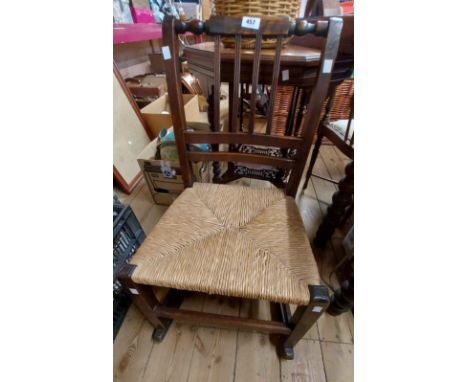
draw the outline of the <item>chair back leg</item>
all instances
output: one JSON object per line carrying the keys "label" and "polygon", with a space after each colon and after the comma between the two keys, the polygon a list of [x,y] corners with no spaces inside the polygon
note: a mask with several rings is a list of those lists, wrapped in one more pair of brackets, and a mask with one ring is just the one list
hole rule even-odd
{"label": "chair back leg", "polygon": [[309,166],[307,170],[306,176],[304,182],[303,189],[304,191],[307,187],[310,177],[311,177],[313,168],[318,157],[319,152],[321,144],[322,144],[323,136],[319,127],[319,130],[312,154]]}

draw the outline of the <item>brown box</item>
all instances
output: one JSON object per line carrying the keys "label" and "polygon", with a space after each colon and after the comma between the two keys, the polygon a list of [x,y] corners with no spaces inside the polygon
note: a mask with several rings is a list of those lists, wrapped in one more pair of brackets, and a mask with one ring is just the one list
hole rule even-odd
{"label": "brown box", "polygon": [[153,194],[153,199],[156,204],[163,205],[168,205],[172,204],[178,196],[178,194],[160,192],[156,192],[158,193]]}
{"label": "brown box", "polygon": [[165,69],[163,56],[162,53],[150,53],[149,56],[151,67],[152,72],[157,73],[165,73]]}
{"label": "brown box", "polygon": [[[145,121],[155,136],[157,137],[162,129],[169,129],[172,125],[172,120],[170,112],[169,98],[168,94],[164,94],[153,102],[141,109],[141,113]],[[185,114],[186,116],[187,126],[195,125],[192,127],[197,130],[204,126],[209,129],[207,113],[200,112],[198,99],[197,95],[189,94],[184,94],[183,97]]]}
{"label": "brown box", "polygon": [[132,95],[139,97],[159,97],[167,93],[167,86],[166,79],[165,75],[147,75],[140,78],[134,78],[126,79],[126,83]]}
{"label": "brown box", "polygon": [[158,204],[162,204],[166,205],[171,204],[174,199],[182,192],[184,188],[179,163],[172,161],[164,161],[154,159],[156,148],[158,144],[159,138],[157,138],[149,143],[140,154],[137,159],[142,172],[144,173],[145,180],[154,200]]}

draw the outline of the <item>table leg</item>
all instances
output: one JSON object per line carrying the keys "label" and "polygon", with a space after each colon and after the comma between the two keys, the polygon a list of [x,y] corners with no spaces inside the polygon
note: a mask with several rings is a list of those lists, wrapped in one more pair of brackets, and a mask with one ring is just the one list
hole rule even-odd
{"label": "table leg", "polygon": [[294,87],[293,90],[288,116],[285,128],[285,135],[290,137],[293,133],[294,118],[296,114],[298,97],[299,89],[298,87]]}
{"label": "table leg", "polygon": [[354,276],[352,273],[349,278],[341,283],[340,288],[335,291],[331,297],[331,302],[327,310],[327,313],[334,316],[344,313],[352,308],[354,304]]}
{"label": "table leg", "polygon": [[345,177],[339,182],[338,186],[339,190],[333,195],[332,204],[328,207],[326,215],[318,230],[314,240],[314,244],[319,247],[324,247],[326,243],[331,237],[336,229],[340,224],[347,208],[353,203],[354,183],[354,161],[351,161],[345,168]]}
{"label": "table leg", "polygon": [[[228,82],[228,93],[229,101],[228,99],[229,109],[229,117],[228,121],[229,125],[229,131],[235,131],[235,126],[231,126],[232,117],[233,109],[232,105],[233,101],[233,82]],[[223,131],[228,131],[224,125],[223,127]],[[237,111],[235,111],[236,113],[237,115]]]}

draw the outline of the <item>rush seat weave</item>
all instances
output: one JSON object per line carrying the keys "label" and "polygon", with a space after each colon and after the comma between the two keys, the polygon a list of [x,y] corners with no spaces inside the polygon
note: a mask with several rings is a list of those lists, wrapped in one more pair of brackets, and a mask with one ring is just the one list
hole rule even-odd
{"label": "rush seat weave", "polygon": [[308,285],[320,285],[320,280],[318,271],[300,215],[293,198],[285,195],[281,190],[274,188],[253,188],[234,185],[227,185],[194,183],[193,187],[186,189],[169,208],[132,258],[131,263],[137,266],[132,276],[133,281],[142,284],[237,297],[268,300],[274,302],[307,305],[309,301]]}

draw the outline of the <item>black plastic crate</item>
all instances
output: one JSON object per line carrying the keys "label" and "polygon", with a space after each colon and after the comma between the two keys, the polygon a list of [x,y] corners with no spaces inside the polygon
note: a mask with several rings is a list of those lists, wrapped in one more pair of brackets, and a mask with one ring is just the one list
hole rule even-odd
{"label": "black plastic crate", "polygon": [[113,339],[115,339],[122,324],[127,312],[131,304],[131,298],[127,294],[122,292],[118,295],[114,295],[113,308]]}
{"label": "black plastic crate", "polygon": [[122,286],[115,278],[122,267],[132,256],[145,238],[145,234],[135,215],[130,207],[122,204],[114,199],[113,212],[113,308],[114,340],[116,336],[130,304],[130,299],[122,290]]}

